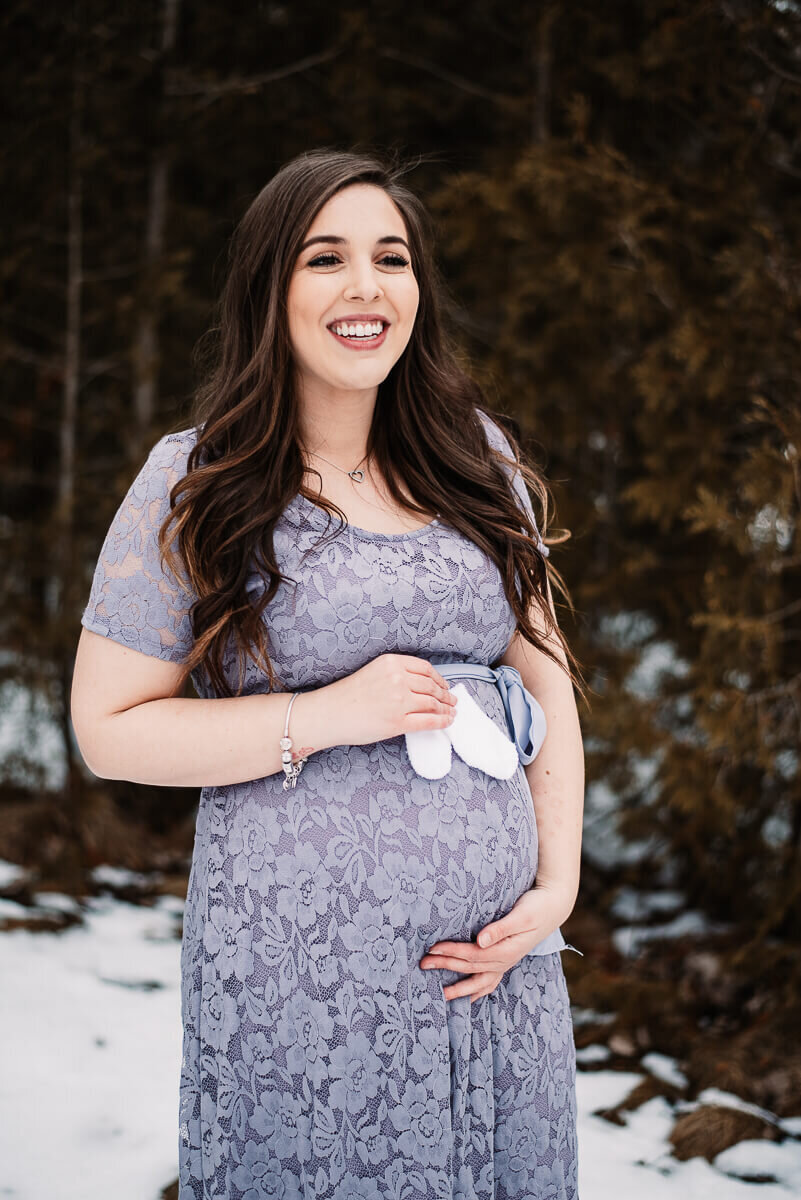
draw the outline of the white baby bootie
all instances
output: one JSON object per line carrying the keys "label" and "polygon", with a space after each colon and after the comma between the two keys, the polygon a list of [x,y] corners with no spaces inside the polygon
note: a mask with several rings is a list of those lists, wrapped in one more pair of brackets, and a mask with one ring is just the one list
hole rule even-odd
{"label": "white baby bootie", "polygon": [[468,765],[478,768],[498,779],[509,779],[514,775],[519,764],[518,748],[482,709],[463,684],[459,683],[451,690],[458,698],[456,718],[446,732],[450,739],[454,750]]}
{"label": "white baby bootie", "polygon": [[[450,770],[452,758],[452,745],[446,731],[442,729],[411,731],[405,735],[407,752],[414,770],[419,776],[429,779],[438,779],[444,777]],[[458,716],[453,723],[457,722]]]}
{"label": "white baby bootie", "polygon": [[457,700],[455,718],[449,727],[439,730],[414,731],[405,735],[407,750],[413,767],[418,775],[430,779],[441,778],[450,771],[452,749],[469,765],[483,770],[495,778],[510,779],[520,763],[517,748],[475,701],[463,684],[458,683],[451,690]]}

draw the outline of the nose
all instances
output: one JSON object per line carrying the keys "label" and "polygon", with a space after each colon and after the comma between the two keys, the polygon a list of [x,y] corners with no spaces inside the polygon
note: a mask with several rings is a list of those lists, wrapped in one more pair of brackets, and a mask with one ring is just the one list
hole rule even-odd
{"label": "nose", "polygon": [[366,303],[375,300],[384,293],[372,262],[359,259],[353,259],[347,286],[343,297],[348,300],[360,300]]}

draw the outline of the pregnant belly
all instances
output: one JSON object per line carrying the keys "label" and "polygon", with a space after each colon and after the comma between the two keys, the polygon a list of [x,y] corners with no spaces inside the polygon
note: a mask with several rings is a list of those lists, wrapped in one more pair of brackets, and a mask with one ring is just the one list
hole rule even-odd
{"label": "pregnant belly", "polygon": [[[195,855],[208,854],[207,922],[215,948],[222,940],[233,958],[243,946],[241,969],[256,960],[282,967],[288,979],[309,970],[319,986],[334,979],[343,960],[354,963],[369,943],[372,981],[388,986],[391,976],[415,966],[430,944],[443,940],[471,941],[483,926],[508,912],[520,895],[533,885],[537,866],[537,831],[531,793],[522,767],[507,781],[497,780],[453,756],[450,772],[440,780],[425,780],[412,770],[402,736],[371,745],[332,748],[310,757],[294,789],[284,791],[279,774],[228,789],[212,789],[203,797]],[[379,978],[384,961],[388,978]]]}

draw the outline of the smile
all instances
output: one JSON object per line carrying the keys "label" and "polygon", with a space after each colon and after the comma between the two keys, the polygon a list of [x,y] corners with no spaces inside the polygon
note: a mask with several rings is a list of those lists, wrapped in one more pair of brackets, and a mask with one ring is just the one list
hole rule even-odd
{"label": "smile", "polygon": [[382,345],[387,335],[388,325],[385,325],[379,334],[372,336],[342,336],[329,327],[329,331],[334,339],[343,346],[356,351],[373,349]]}

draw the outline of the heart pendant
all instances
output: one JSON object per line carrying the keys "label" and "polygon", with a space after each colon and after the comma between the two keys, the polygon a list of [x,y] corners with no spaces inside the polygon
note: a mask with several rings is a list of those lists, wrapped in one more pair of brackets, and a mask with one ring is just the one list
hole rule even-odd
{"label": "heart pendant", "polygon": [[364,472],[359,469],[355,469],[348,472],[349,476],[356,482],[362,482],[364,478]]}

